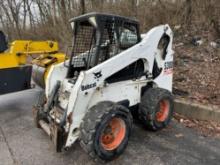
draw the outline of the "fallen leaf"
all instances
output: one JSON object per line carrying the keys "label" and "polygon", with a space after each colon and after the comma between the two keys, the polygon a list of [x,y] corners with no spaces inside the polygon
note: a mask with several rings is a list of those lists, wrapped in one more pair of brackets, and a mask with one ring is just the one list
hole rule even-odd
{"label": "fallen leaf", "polygon": [[176,134],[175,137],[178,138],[184,137],[184,135],[180,133],[178,134]]}

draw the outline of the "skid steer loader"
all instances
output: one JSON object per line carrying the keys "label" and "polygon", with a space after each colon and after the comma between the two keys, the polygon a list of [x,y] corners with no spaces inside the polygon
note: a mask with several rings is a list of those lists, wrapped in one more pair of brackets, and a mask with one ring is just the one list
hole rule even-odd
{"label": "skid steer loader", "polygon": [[71,57],[66,61],[52,67],[47,78],[45,93],[40,93],[38,102],[34,107],[35,121],[38,127],[43,129],[50,137],[54,144],[58,152],[67,149],[73,145],[78,138],[83,149],[92,157],[97,160],[109,161],[119,156],[126,148],[131,131],[132,125],[132,116],[129,109],[135,106],[140,107],[137,109],[141,122],[148,128],[155,131],[163,128],[168,125],[171,119],[173,111],[172,83],[173,71],[173,56],[174,52],[172,49],[173,33],[168,25],[164,25],[158,26],[152,29],[146,34],[140,35],[139,26],[138,22],[132,19],[116,15],[97,13],[91,13],[74,18],[70,21],[73,29],[73,46]]}

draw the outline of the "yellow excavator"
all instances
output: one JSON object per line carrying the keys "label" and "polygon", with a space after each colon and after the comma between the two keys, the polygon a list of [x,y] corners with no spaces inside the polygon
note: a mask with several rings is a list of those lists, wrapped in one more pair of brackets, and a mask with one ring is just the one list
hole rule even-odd
{"label": "yellow excavator", "polygon": [[0,30],[0,95],[24,90],[32,88],[31,81],[33,77],[34,82],[41,87],[44,88],[47,75],[52,65],[54,65],[64,61],[65,59],[65,54],[59,52],[58,43],[53,41],[41,41],[21,40],[17,40],[11,43],[9,48],[6,38],[5,34]]}

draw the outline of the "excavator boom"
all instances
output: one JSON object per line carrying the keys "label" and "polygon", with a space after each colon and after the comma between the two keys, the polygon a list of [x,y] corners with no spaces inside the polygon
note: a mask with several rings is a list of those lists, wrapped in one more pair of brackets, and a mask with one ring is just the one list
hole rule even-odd
{"label": "excavator boom", "polygon": [[43,88],[44,86],[47,75],[51,66],[59,63],[64,61],[65,57],[65,54],[57,52],[59,51],[58,43],[53,41],[43,41],[21,40],[17,40],[11,43],[9,49],[4,33],[0,31],[0,95],[23,90],[31,88],[31,78],[33,74],[33,79],[37,84]]}

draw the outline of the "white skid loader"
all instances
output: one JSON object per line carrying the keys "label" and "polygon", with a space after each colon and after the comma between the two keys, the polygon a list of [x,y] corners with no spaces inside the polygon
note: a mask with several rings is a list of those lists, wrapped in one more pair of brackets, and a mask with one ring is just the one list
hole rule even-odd
{"label": "white skid loader", "polygon": [[146,34],[140,35],[138,22],[132,19],[115,15],[96,13],[91,13],[74,18],[70,21],[73,29],[73,45],[71,55],[65,62],[52,67],[46,81],[46,85],[45,94],[41,94],[37,103],[34,109],[35,115],[35,119],[37,126],[43,129],[51,138],[55,145],[58,152],[69,148],[78,139],[83,149],[92,157],[96,160],[100,160],[109,161],[119,156],[125,149],[127,145],[132,126],[132,116],[129,109],[136,106],[140,119],[147,128],[155,131],[164,128],[170,122],[173,112],[172,82],[173,72],[173,56],[174,52],[172,49],[173,33],[168,25],[164,25],[158,26],[152,29]]}

